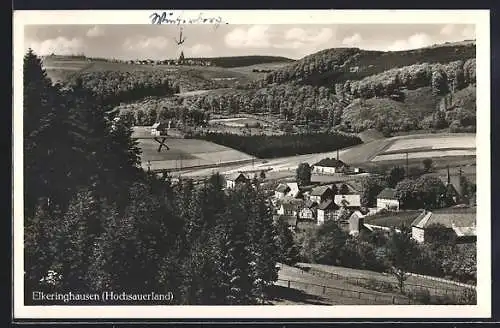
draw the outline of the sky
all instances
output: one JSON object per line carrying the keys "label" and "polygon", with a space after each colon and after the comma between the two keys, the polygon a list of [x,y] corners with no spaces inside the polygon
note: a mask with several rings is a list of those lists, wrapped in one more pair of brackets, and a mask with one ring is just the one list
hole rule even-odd
{"label": "sky", "polygon": [[206,57],[258,55],[284,56],[295,60],[323,49],[339,47],[357,47],[361,49],[391,51],[414,49],[441,43],[475,39],[475,25],[441,24],[358,24],[346,25],[293,24],[295,25],[219,25],[183,25],[183,36],[187,39],[180,48],[175,42],[181,27],[173,25],[25,25],[24,46],[26,51],[29,47],[39,55],[47,55],[53,53],[61,55],[84,54],[89,57],[98,57],[122,59],[151,59],[155,60],[177,58],[182,50],[186,57]]}

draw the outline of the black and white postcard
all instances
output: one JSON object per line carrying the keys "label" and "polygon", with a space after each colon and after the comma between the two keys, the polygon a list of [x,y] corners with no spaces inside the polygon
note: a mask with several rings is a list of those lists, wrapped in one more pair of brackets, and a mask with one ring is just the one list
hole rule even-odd
{"label": "black and white postcard", "polygon": [[19,319],[126,318],[489,318],[491,309],[490,218],[490,35],[488,10],[420,10],[208,11],[163,9],[131,11],[18,11],[14,13],[13,166],[14,317]]}

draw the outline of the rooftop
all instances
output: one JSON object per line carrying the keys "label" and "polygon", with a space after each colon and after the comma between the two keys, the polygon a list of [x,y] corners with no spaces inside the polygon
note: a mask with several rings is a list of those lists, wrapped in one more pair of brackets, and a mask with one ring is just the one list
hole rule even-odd
{"label": "rooftop", "polygon": [[333,209],[338,209],[339,207],[331,200],[326,200],[318,205],[318,209],[322,210]]}
{"label": "rooftop", "polygon": [[335,203],[339,206],[343,206],[345,203],[345,206],[350,207],[361,207],[360,199],[360,195],[335,195],[335,200],[334,198]]}
{"label": "rooftop", "polygon": [[425,228],[432,224],[440,224],[446,227],[451,228],[472,228],[475,232],[476,220],[476,208],[448,208],[444,209],[436,210],[432,212],[428,212],[415,220],[412,225],[421,228]]}
{"label": "rooftop", "polygon": [[287,185],[281,184],[280,183],[276,189],[277,192],[280,192],[285,193],[289,191],[290,189]]}
{"label": "rooftop", "polygon": [[385,188],[378,194],[377,199],[392,199],[396,200],[398,199],[396,196],[396,190],[392,188]]}
{"label": "rooftop", "polygon": [[347,166],[345,163],[340,160],[338,160],[334,158],[326,158],[321,160],[312,166],[332,167],[338,168],[339,167]]}
{"label": "rooftop", "polygon": [[323,185],[325,186],[320,186],[313,188],[310,194],[312,196],[320,196],[324,194],[324,193],[330,189],[331,188],[327,185]]}

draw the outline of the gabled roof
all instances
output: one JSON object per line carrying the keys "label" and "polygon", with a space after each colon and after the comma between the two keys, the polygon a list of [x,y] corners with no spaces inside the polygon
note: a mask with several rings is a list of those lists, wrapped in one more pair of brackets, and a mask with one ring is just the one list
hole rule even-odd
{"label": "gabled roof", "polygon": [[387,199],[398,200],[398,198],[396,196],[396,190],[392,188],[385,188],[377,195],[377,199]]}
{"label": "gabled roof", "polygon": [[340,167],[347,166],[345,163],[340,160],[338,160],[334,158],[326,158],[321,160],[312,166],[330,167],[334,167],[336,168]]}
{"label": "gabled roof", "polygon": [[277,192],[285,193],[289,191],[290,191],[290,189],[287,185],[281,184],[280,183],[276,189]]}
{"label": "gabled roof", "polygon": [[232,173],[225,175],[225,177],[227,180],[236,181],[239,177],[243,178],[247,180],[250,180],[250,178],[245,174],[241,172],[235,172],[237,173]]}
{"label": "gabled roof", "polygon": [[318,205],[318,209],[323,210],[335,210],[340,208],[331,200],[326,200]]}
{"label": "gabled roof", "polygon": [[304,207],[309,208],[313,208],[317,206],[318,204],[319,203],[310,200],[306,200],[304,203]]}
{"label": "gabled roof", "polygon": [[437,210],[433,212],[427,212],[424,214],[419,216],[411,225],[417,227],[424,229],[429,226],[433,224],[440,224],[452,229],[459,228],[468,228],[461,230],[475,231],[476,221],[476,212],[475,208],[458,208],[454,209],[445,209]]}
{"label": "gabled roof", "polygon": [[321,196],[330,189],[331,190],[329,186],[325,185],[326,186],[320,186],[313,188],[310,194],[312,196]]}
{"label": "gabled roof", "polygon": [[283,206],[284,209],[290,209],[297,210],[304,205],[304,201],[300,199],[290,198],[287,197],[282,200],[280,205]]}
{"label": "gabled roof", "polygon": [[335,195],[335,197],[334,202],[339,206],[344,206],[344,202],[346,205],[346,207],[361,207],[360,199],[360,195]]}
{"label": "gabled roof", "polygon": [[359,218],[363,218],[366,216],[363,214],[358,210],[357,210],[353,212],[350,217],[351,219],[354,215],[355,216]]}

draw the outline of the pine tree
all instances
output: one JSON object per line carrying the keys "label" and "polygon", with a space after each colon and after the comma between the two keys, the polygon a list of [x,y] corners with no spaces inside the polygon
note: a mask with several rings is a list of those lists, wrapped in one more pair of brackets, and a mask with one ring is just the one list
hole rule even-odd
{"label": "pine tree", "polygon": [[75,195],[71,202],[67,211],[62,219],[54,228],[55,239],[59,253],[57,259],[63,279],[63,288],[71,290],[89,291],[91,284],[89,273],[89,268],[93,260],[93,250],[98,237],[102,230],[102,223],[103,219],[107,214],[99,200],[88,190],[82,190]]}
{"label": "pine tree", "polygon": [[248,204],[247,195],[244,188],[236,188],[229,196],[228,212],[222,217],[221,260],[220,266],[223,276],[221,288],[225,291],[225,303],[231,305],[241,305],[253,303],[251,273],[250,263],[252,259],[248,246],[247,220],[248,216],[244,204]]}

